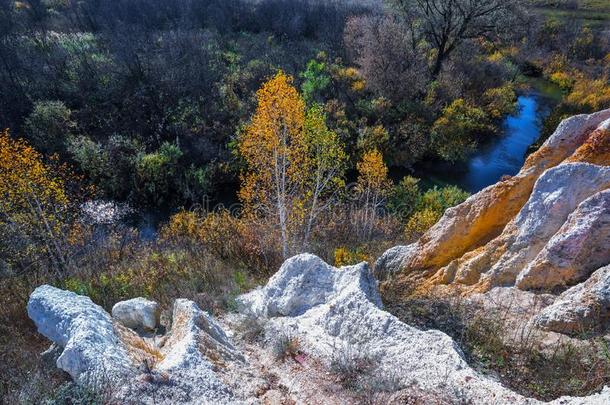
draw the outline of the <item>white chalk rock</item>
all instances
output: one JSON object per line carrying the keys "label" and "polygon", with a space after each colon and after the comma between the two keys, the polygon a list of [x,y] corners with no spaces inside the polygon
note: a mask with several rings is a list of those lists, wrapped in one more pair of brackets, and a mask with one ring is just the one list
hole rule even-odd
{"label": "white chalk rock", "polygon": [[581,203],[559,230],[554,235],[535,259],[519,275],[517,279],[517,287],[524,289],[551,289],[559,286],[572,285],[585,280],[593,271],[610,262],[610,188],[594,195]]}
{"label": "white chalk rock", "polygon": [[173,313],[173,324],[167,339],[154,339],[163,344],[160,348],[139,337],[136,333],[118,323],[113,323],[111,316],[87,297],[45,285],[33,291],[28,304],[28,313],[40,332],[59,346],[60,355],[56,362],[58,367],[66,371],[79,384],[98,389],[109,390],[112,395],[111,403],[166,404],[233,404],[238,403],[230,389],[221,381],[216,372],[223,362],[232,361],[243,362],[244,358],[235,348],[219,324],[207,313],[199,309],[194,302],[183,299],[176,300]]}
{"label": "white chalk rock", "polygon": [[414,243],[409,245],[401,245],[395,246],[387,250],[379,257],[375,263],[375,275],[379,280],[383,280],[389,278],[398,273],[404,268],[404,262],[405,258],[410,257],[417,252],[417,244]]}
{"label": "white chalk rock", "polygon": [[155,302],[141,297],[125,300],[115,304],[112,309],[112,317],[128,328],[134,329],[155,330],[159,324],[160,314],[160,306]]}
{"label": "white chalk rock", "polygon": [[132,375],[134,370],[126,349],[118,337],[114,330],[111,317],[104,309],[92,302],[88,297],[82,296],[47,285],[43,285],[37,288],[31,295],[27,307],[28,315],[35,323],[39,332],[62,348],[62,352],[57,361],[57,367],[67,372],[78,384],[95,385],[112,381],[118,381]]}
{"label": "white chalk rock", "polygon": [[[585,200],[603,190],[610,187],[610,167],[601,166],[585,163],[567,163],[548,170],[539,178],[528,201],[514,220],[505,229],[505,243],[508,247],[506,252],[502,255],[483,278],[491,280],[491,285],[514,285],[518,276],[536,257],[567,220],[569,215]],[[544,288],[541,284],[535,288]]]}
{"label": "white chalk rock", "polygon": [[237,298],[238,304],[243,311],[254,315],[267,317],[282,316],[296,316],[304,313],[313,307],[326,303],[339,292],[350,286],[357,289],[376,305],[381,306],[381,300],[377,290],[377,283],[365,263],[354,266],[349,266],[337,269],[329,265],[315,255],[309,254],[303,254],[287,259],[276,274],[272,276],[265,287]]}
{"label": "white chalk rock", "polygon": [[[367,353],[374,361],[376,368],[374,374],[381,378],[385,375],[397,379],[405,386],[416,386],[436,398],[449,398],[466,403],[488,404],[509,403],[534,404],[540,401],[521,396],[504,387],[499,383],[478,373],[468,365],[454,341],[441,331],[421,331],[402,322],[396,317],[381,309],[379,296],[366,264],[337,268],[327,265],[320,259],[309,254],[302,254],[287,260],[266,286],[237,298],[244,312],[269,318],[265,325],[267,336],[282,334],[297,338],[305,352],[330,364],[340,348],[349,348],[354,352],[362,354]],[[590,401],[585,398],[561,398],[553,402],[559,404],[601,403],[610,400],[610,390],[605,390]]]}
{"label": "white chalk rock", "polygon": [[545,308],[535,319],[536,324],[544,329],[567,334],[577,334],[591,332],[591,328],[607,327],[610,319],[610,265],[597,269],[586,282],[577,285],[567,290],[551,305]]}
{"label": "white chalk rock", "polygon": [[130,384],[120,393],[119,398],[128,402],[137,399],[138,403],[153,404],[231,404],[239,403],[232,392],[221,380],[215,370],[225,361],[244,361],[243,356],[237,351],[220,325],[207,313],[201,310],[194,302],[184,299],[177,299],[174,304],[171,330],[161,350],[163,358],[154,368],[154,373],[168,376],[165,384]]}

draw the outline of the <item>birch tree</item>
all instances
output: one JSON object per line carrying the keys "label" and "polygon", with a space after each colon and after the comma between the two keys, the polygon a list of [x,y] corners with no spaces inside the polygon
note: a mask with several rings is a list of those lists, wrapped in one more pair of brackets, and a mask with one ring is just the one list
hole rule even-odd
{"label": "birch tree", "polygon": [[304,101],[292,84],[292,78],[280,71],[257,91],[258,104],[254,115],[239,143],[238,149],[247,166],[247,170],[242,175],[239,196],[244,206],[245,214],[275,218],[281,237],[282,253],[284,258],[288,257],[294,245],[296,230],[303,221],[304,213],[304,188],[308,171],[307,147],[304,136],[305,106]]}
{"label": "birch tree", "polygon": [[377,219],[379,209],[383,206],[390,191],[392,186],[391,182],[388,178],[388,169],[383,160],[383,155],[376,149],[364,153],[360,162],[357,163],[358,177],[356,187],[360,202],[360,214],[357,219],[359,223],[360,236],[365,239],[369,239],[372,235],[372,231]]}
{"label": "birch tree", "polygon": [[69,264],[66,245],[66,218],[71,205],[65,190],[65,182],[57,169],[45,164],[41,155],[24,141],[12,139],[6,129],[0,136],[0,253],[6,265],[14,272],[24,272],[40,259],[44,258],[48,259],[49,267],[57,273],[67,268]]}
{"label": "birch tree", "polygon": [[321,106],[316,104],[307,111],[304,130],[308,156],[309,170],[309,176],[306,186],[306,204],[307,217],[303,237],[302,250],[307,249],[313,228],[321,213],[327,210],[332,203],[336,201],[335,197],[338,191],[345,187],[344,174],[346,168],[347,156],[337,134],[329,129],[326,124],[326,117]]}

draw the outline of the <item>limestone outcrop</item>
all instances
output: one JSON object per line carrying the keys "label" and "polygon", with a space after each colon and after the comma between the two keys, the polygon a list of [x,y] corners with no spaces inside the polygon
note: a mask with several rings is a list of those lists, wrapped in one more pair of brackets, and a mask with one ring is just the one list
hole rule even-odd
{"label": "limestone outcrop", "polygon": [[[516,175],[486,188],[455,207],[447,210],[442,218],[414,244],[391,248],[377,261],[375,270],[390,295],[396,296],[407,291],[427,294],[433,291],[458,292],[467,296],[476,293],[487,292],[496,287],[512,287],[528,291],[556,293],[584,282],[598,269],[610,263],[610,109],[589,115],[580,115],[564,120],[538,151],[529,156],[520,172]],[[592,323],[598,326],[606,320],[599,317]]]}
{"label": "limestone outcrop", "polygon": [[140,297],[118,302],[114,305],[111,312],[113,318],[127,327],[133,329],[155,330],[159,326],[160,308],[156,302]]}
{"label": "limestone outcrop", "polygon": [[[238,298],[241,311],[249,316],[258,316],[268,319],[265,328],[268,336],[288,335],[297,340],[305,352],[330,364],[337,357],[337,353],[347,348],[361,356],[371,358],[375,368],[370,374],[380,379],[376,383],[383,385],[383,378],[392,379],[395,386],[426,392],[432,398],[445,398],[450,402],[488,404],[508,403],[533,404],[540,402],[519,395],[504,387],[500,383],[480,374],[469,366],[454,341],[444,333],[435,330],[421,331],[402,322],[396,317],[382,309],[379,296],[367,264],[333,268],[314,255],[303,254],[288,259],[265,286]],[[610,389],[605,388],[601,393],[585,398],[562,397],[552,402],[558,404],[599,404],[610,401]],[[323,281],[319,284],[309,281],[318,278]],[[317,298],[302,300],[310,296]]]}
{"label": "limestone outcrop", "polygon": [[593,328],[599,327],[610,320],[610,265],[596,270],[588,280],[567,290],[551,305],[545,308],[535,319],[536,324],[542,328],[556,332],[570,334],[588,333]]}
{"label": "limestone outcrop", "polygon": [[109,314],[87,297],[52,287],[44,284],[31,294],[27,309],[29,317],[33,320],[37,327],[38,331],[61,348],[61,353],[57,360],[57,367],[67,372],[75,382],[86,385],[96,385],[102,382],[123,380],[132,376],[134,369],[128,353],[128,347],[121,341]]}
{"label": "limestone outcrop", "polygon": [[[312,366],[321,362],[329,368],[338,358],[355,356],[372,368],[367,377],[373,385],[389,388],[391,396],[385,403],[400,404],[418,399],[425,402],[497,404],[501,403],[536,404],[540,401],[519,395],[470,367],[456,344],[448,335],[436,330],[423,331],[407,325],[383,309],[376,281],[366,263],[338,268],[332,267],[314,255],[304,254],[288,259],[266,285],[237,298],[241,313],[233,316],[261,320],[264,341],[255,350],[268,351],[268,343],[284,335],[299,342],[299,354],[292,366],[282,368],[280,372],[289,374],[306,362],[302,369],[312,369],[313,373],[307,380],[289,378],[292,384],[302,386],[308,384],[307,395],[296,398],[296,403],[310,403],[312,392],[318,395],[317,403],[328,403],[325,392],[317,392],[321,375]],[[116,321],[88,298],[49,286],[40,286],[31,296],[28,312],[41,332],[56,344],[61,356],[56,365],[69,372],[76,382],[97,389],[110,387],[111,403],[148,404],[223,404],[294,403],[288,390],[271,389],[261,376],[269,372],[269,366],[252,367],[252,354],[245,356],[241,346],[234,343],[230,336],[235,333],[187,299],[177,299],[173,305],[172,322],[169,334],[152,340],[142,338]],[[586,398],[561,397],[552,404],[604,404],[610,402],[610,389],[605,389]],[[607,303],[608,272],[604,271],[596,278],[601,302]],[[347,399],[336,403],[354,403]]]}
{"label": "limestone outcrop", "polygon": [[164,404],[236,403],[232,394],[214,371],[223,360],[244,361],[225,333],[215,320],[191,301],[182,299],[176,300],[173,312],[173,324],[169,335],[157,340],[145,339],[116,321],[102,308],[86,297],[43,284],[32,293],[28,305],[28,313],[40,332],[58,346],[60,354],[56,362],[57,367],[67,372],[76,383],[111,394],[117,403]]}

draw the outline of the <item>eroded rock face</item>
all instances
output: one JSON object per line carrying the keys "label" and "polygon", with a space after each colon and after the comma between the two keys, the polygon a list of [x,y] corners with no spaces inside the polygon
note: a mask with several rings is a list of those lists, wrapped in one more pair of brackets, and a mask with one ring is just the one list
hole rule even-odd
{"label": "eroded rock face", "polygon": [[561,333],[570,334],[588,333],[594,328],[610,321],[610,266],[606,266],[594,272],[588,280],[569,289],[560,295],[556,302],[544,309],[535,319],[537,325],[548,330]]}
{"label": "eroded rock face", "polygon": [[586,280],[593,271],[605,264],[610,262],[610,188],[593,195],[578,205],[562,226],[553,236],[534,260],[527,265],[517,278],[517,286],[522,289],[533,289],[540,288],[551,289],[559,286],[572,285]]}
{"label": "eroded rock face", "polygon": [[156,302],[140,297],[118,302],[112,307],[112,317],[125,326],[132,329],[154,330],[158,327],[160,315],[160,307]]}
{"label": "eroded rock face", "polygon": [[[370,281],[370,272],[366,264],[336,268],[328,265],[316,256],[304,254],[287,260],[266,286],[238,298],[243,311],[250,316],[257,314],[268,319],[265,326],[267,336],[272,337],[280,334],[296,338],[305,352],[330,364],[339,351],[346,348],[374,360],[375,371],[371,374],[377,376],[381,385],[383,377],[398,380],[400,385],[425,392],[431,398],[443,398],[451,402],[486,404],[511,403],[533,404],[540,402],[514,393],[497,382],[481,375],[467,364],[455,343],[450,337],[439,331],[421,331],[406,324],[380,307],[379,296],[373,288],[375,283]],[[559,404],[571,404],[604,403],[610,400],[610,389],[589,398],[561,398],[553,402]],[[321,286],[308,282],[314,274],[322,280]],[[318,297],[304,302],[302,297]]]}
{"label": "eroded rock face", "polygon": [[[528,201],[513,221],[509,223],[501,235],[489,244],[496,249],[485,249],[482,255],[497,254],[499,250],[504,252],[497,258],[490,259],[490,267],[481,269],[482,276],[480,282],[485,286],[510,286],[515,284],[517,278],[528,278],[526,274],[520,275],[544,248],[582,202],[610,187],[610,167],[599,166],[586,163],[569,163],[547,170],[536,183]],[[558,276],[544,280],[540,279],[541,284],[529,283],[530,288],[541,289],[554,284],[565,284],[565,280]],[[596,228],[604,226],[602,218],[601,224],[591,226]],[[585,247],[573,245],[575,249]]]}
{"label": "eroded rock face", "polygon": [[217,375],[216,371],[224,361],[243,361],[241,354],[236,350],[223,330],[215,320],[191,301],[182,299],[176,300],[173,313],[173,323],[169,336],[162,339],[144,340],[130,329],[115,321],[99,306],[86,297],[45,285],[33,291],[28,304],[28,313],[40,332],[58,346],[56,350],[61,353],[56,362],[57,366],[68,373],[79,384],[112,393],[116,403],[153,404],[167,404],[236,403],[234,396]]}
{"label": "eroded rock face", "polygon": [[[381,277],[389,275],[392,279],[384,283],[387,292],[393,296],[415,289],[424,294],[433,291],[457,291],[466,295],[489,291],[496,287],[511,287],[537,292],[554,292],[586,281],[593,271],[610,262],[610,109],[593,114],[576,116],[563,121],[541,148],[527,159],[521,171],[515,176],[484,189],[456,207],[447,210],[441,220],[414,244],[391,249],[378,260],[375,271]],[[605,320],[598,318],[598,324]]]}

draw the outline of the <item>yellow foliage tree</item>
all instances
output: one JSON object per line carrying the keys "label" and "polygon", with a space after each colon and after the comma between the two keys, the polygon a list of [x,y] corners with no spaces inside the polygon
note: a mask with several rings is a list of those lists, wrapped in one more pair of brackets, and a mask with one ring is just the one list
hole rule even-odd
{"label": "yellow foliage tree", "polygon": [[306,193],[306,204],[307,220],[304,231],[302,249],[306,249],[314,226],[318,217],[334,200],[333,196],[345,186],[343,177],[347,160],[347,156],[337,134],[326,127],[326,117],[320,105],[314,105],[307,111],[305,120],[304,131],[308,157],[308,167],[302,170],[307,170]]}
{"label": "yellow foliage tree", "polygon": [[246,215],[256,217],[275,218],[281,235],[282,254],[285,258],[293,251],[306,249],[312,231],[321,212],[327,209],[336,191],[344,187],[343,178],[347,157],[336,133],[328,129],[322,107],[314,105],[306,111],[304,101],[292,84],[292,78],[280,71],[257,92],[258,106],[250,124],[245,130],[238,147],[239,152],[247,164],[247,169],[241,178],[242,184],[239,194]]}
{"label": "yellow foliage tree", "polygon": [[275,217],[281,234],[283,256],[287,257],[291,248],[293,229],[303,222],[304,186],[307,174],[308,161],[307,148],[303,129],[305,121],[305,103],[292,84],[292,78],[280,71],[257,91],[258,104],[256,111],[239,144],[239,152],[249,168],[242,176],[242,186],[239,192],[239,196],[244,205],[245,215],[262,215],[266,217]]}
{"label": "yellow foliage tree", "polygon": [[360,162],[357,163],[358,176],[356,188],[362,207],[358,220],[360,224],[361,236],[368,239],[371,235],[373,227],[376,221],[379,208],[383,205],[391,189],[392,184],[388,177],[388,169],[383,160],[383,156],[376,148],[365,153]]}
{"label": "yellow foliage tree", "polygon": [[66,229],[64,220],[69,208],[69,200],[65,191],[65,181],[60,174],[61,170],[56,170],[43,162],[43,156],[22,140],[15,140],[10,137],[7,129],[0,133],[0,206],[0,249],[10,269],[24,271],[40,257],[46,257],[55,271],[59,271],[67,267],[68,259],[65,251]]}

